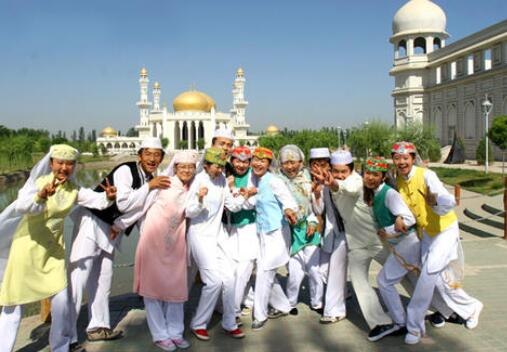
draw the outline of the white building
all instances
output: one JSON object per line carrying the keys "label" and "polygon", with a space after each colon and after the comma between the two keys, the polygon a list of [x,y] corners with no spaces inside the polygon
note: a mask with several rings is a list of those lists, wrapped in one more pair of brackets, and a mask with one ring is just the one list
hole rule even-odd
{"label": "white building", "polygon": [[139,81],[140,87],[140,100],[135,104],[139,107],[140,117],[139,124],[134,128],[139,132],[139,137],[123,137],[110,127],[104,129],[97,141],[100,150],[103,150],[110,154],[116,154],[122,152],[135,152],[143,138],[151,136],[168,139],[167,148],[171,150],[182,149],[202,149],[210,146],[214,130],[220,127],[226,127],[232,130],[235,136],[235,145],[241,145],[256,146],[258,136],[248,135],[248,130],[250,126],[246,121],[246,108],[248,104],[244,96],[245,79],[243,69],[239,68],[236,73],[232,91],[232,109],[227,113],[218,111],[214,100],[205,93],[195,90],[186,91],[178,95],[173,101],[173,111],[168,111],[167,107],[161,107],[161,85],[157,82],[153,83],[152,93],[153,103],[149,99],[148,95],[149,89],[149,81],[147,68],[141,68]]}
{"label": "white building", "polygon": [[446,40],[449,35],[446,28],[446,14],[439,6],[429,0],[410,0],[396,12],[392,25],[393,34],[390,40],[394,47],[394,64],[389,74],[395,77],[395,87],[393,91],[395,124],[398,128],[410,121],[421,121],[435,126],[437,137],[443,145],[450,144],[455,133],[464,141],[466,158],[474,158],[477,145],[484,134],[485,123],[481,107],[486,95],[493,104],[493,109],[489,118],[489,127],[495,116],[507,114],[507,20],[503,21],[466,37],[446,46]]}

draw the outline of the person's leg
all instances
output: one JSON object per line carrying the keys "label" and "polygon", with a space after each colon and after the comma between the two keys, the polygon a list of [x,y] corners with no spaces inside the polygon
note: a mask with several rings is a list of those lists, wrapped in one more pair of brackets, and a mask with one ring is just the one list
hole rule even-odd
{"label": "person's leg", "polygon": [[190,324],[191,329],[195,330],[202,329],[206,329],[212,315],[218,299],[222,291],[223,282],[217,269],[200,269],[199,271],[203,285],[198,305],[194,316]]}
{"label": "person's leg", "polygon": [[310,293],[311,305],[312,309],[319,309],[323,308],[323,303],[324,285],[320,269],[320,248],[316,246],[308,246],[304,248],[305,254],[305,262],[306,272],[308,272]]}
{"label": "person's leg", "polygon": [[78,342],[77,322],[83,299],[83,293],[87,284],[93,265],[93,256],[89,256],[89,257],[81,259],[75,262],[70,262],[70,286],[72,301],[71,303],[72,307],[70,314],[72,333],[72,343]]}
{"label": "person's leg", "polygon": [[18,305],[19,306],[6,306],[2,307],[2,311],[0,317],[0,352],[9,352],[13,351],[16,338],[22,317],[22,306]]}
{"label": "person's leg", "polygon": [[[246,261],[241,261],[237,263],[235,279],[236,279],[235,284],[235,312],[238,317],[241,313],[241,304],[245,298],[247,285],[249,282],[252,273],[253,267],[253,261],[250,260]],[[248,287],[250,289],[252,288]]]}
{"label": "person's leg", "polygon": [[166,315],[167,307],[167,303],[159,300],[145,297],[143,298],[145,307],[147,323],[153,340],[154,342],[158,341],[162,341],[170,338],[168,331],[166,322],[168,317]]}
{"label": "person's leg", "polygon": [[[401,280],[405,276],[407,271],[402,268],[392,254],[386,261],[384,266],[379,273],[377,277],[377,281],[380,294],[388,310],[389,314],[395,323],[402,326],[406,326],[406,314],[398,292],[395,287]],[[395,273],[389,273],[389,269],[394,267],[398,267]]]}
{"label": "person's leg", "polygon": [[328,317],[345,317],[346,311],[345,297],[347,276],[347,249],[345,240],[344,239],[332,253],[329,259],[329,266],[327,280],[327,284],[325,296],[325,303],[323,316]]}
{"label": "person's leg", "polygon": [[226,258],[224,254],[220,254],[222,255],[218,259],[218,263],[219,275],[222,281],[222,301],[223,309],[222,322],[222,326],[225,330],[230,331],[234,330],[238,328],[236,321],[235,300],[235,283],[234,272],[233,272],[230,259]]}
{"label": "person's leg", "polygon": [[289,275],[287,280],[286,295],[292,308],[296,307],[298,301],[299,289],[305,274],[304,270],[305,264],[305,260],[304,251],[300,250],[299,252],[295,254],[289,259],[288,266],[288,271]]}
{"label": "person's leg", "polygon": [[167,329],[170,339],[174,340],[183,339],[184,327],[184,303],[169,302],[165,302],[166,304],[165,318],[167,323]]}
{"label": "person's leg", "polygon": [[89,331],[98,328],[105,328],[110,329],[109,295],[110,297],[112,279],[114,254],[111,254],[101,250],[100,256],[95,261],[88,281],[89,307],[90,321],[87,330]]}
{"label": "person's leg", "polygon": [[254,311],[253,313],[254,319],[260,322],[267,320],[268,308],[268,304],[276,272],[276,269],[268,270],[264,270],[262,266],[258,266],[257,269],[255,285],[254,296]]}
{"label": "person's leg", "polygon": [[69,299],[70,293],[67,288],[66,288],[51,298],[51,320],[52,318],[49,340],[51,351],[58,352],[68,352],[72,337],[72,328],[69,324],[70,313],[72,309]]}
{"label": "person's leg", "polygon": [[372,329],[377,326],[391,324],[392,322],[391,318],[385,313],[380,303],[378,296],[372,287],[369,281],[369,271],[371,260],[381,252],[381,249],[376,248],[372,249],[360,248],[362,249],[354,249],[350,251],[348,256],[349,262],[349,271],[351,280],[362,314],[370,329]]}

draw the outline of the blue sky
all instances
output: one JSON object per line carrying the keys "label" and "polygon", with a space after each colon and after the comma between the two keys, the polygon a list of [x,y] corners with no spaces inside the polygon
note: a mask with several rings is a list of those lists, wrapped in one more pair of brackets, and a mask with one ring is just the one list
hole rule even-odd
{"label": "blue sky", "polygon": [[[0,81],[0,123],[10,128],[27,127],[71,131],[83,125],[87,130],[98,129],[110,125],[124,132],[140,120],[135,103],[139,96],[138,73],[142,66],[147,66],[151,83],[160,81],[162,89],[162,101],[172,108],[172,98],[193,85],[214,98],[220,111],[228,111],[231,106],[231,87],[236,67],[243,66],[247,80],[245,94],[248,101],[247,119],[255,132],[271,123],[290,128],[333,126],[349,127],[366,120],[376,118],[391,122],[393,115],[391,93],[394,80],[387,74],[392,64],[393,50],[389,40],[393,15],[406,0],[330,1],[319,0],[307,1],[266,0],[247,1],[193,0],[54,1],[0,0],[0,62],[3,72]],[[507,4],[506,0],[437,0],[447,15],[447,30],[450,34],[449,43],[505,19]]]}

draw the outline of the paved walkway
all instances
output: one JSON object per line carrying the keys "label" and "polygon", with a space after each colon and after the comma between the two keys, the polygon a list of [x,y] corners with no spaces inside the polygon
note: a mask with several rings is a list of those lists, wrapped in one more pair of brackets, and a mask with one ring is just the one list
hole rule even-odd
{"label": "paved walkway", "polygon": [[[490,237],[480,237],[462,231],[463,245],[466,256],[466,272],[465,287],[468,293],[480,299],[485,305],[478,328],[472,331],[458,325],[448,324],[443,328],[438,329],[428,326],[427,335],[418,346],[408,346],[403,343],[403,337],[388,337],[376,343],[369,342],[366,338],[368,329],[361,315],[355,297],[347,301],[348,318],[336,324],[325,326],[318,323],[318,314],[309,310],[307,304],[299,304],[299,316],[291,316],[269,321],[263,330],[255,332],[250,329],[251,318],[244,318],[246,338],[238,340],[225,336],[221,329],[218,316],[214,316],[210,329],[211,341],[203,342],[197,340],[187,332],[186,336],[192,344],[191,351],[284,351],[387,351],[507,351],[507,340],[504,335],[507,330],[507,241],[501,240],[502,231],[492,229]],[[133,295],[115,296],[111,302],[112,321],[125,331],[125,337],[120,340],[104,343],[84,343],[86,350],[91,352],[136,351],[158,351],[152,344],[141,300]],[[16,351],[48,351],[47,342],[48,326],[40,326],[39,317],[30,317],[23,320],[16,345]],[[470,221],[463,216],[463,209],[482,203],[488,203],[498,207],[502,205],[501,196],[491,197],[483,197],[467,192],[461,206],[457,210],[461,220]],[[186,324],[195,308],[200,288],[196,286],[192,293],[186,314]],[[80,330],[85,331],[86,313],[84,308],[80,318]],[[302,291],[303,300],[308,303],[308,291],[306,283]],[[372,283],[380,267],[375,266],[371,272]],[[122,283],[126,288],[130,285]],[[82,335],[80,341],[85,341]]]}

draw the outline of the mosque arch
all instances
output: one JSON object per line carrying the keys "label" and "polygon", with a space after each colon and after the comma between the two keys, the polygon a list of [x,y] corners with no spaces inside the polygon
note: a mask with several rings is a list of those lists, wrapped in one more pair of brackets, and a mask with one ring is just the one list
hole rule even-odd
{"label": "mosque arch", "polygon": [[123,142],[121,146],[121,148],[126,149],[128,148],[128,146],[126,142]]}
{"label": "mosque arch", "polygon": [[108,144],[107,142],[106,148],[109,149],[113,148],[113,145],[109,142]]}
{"label": "mosque arch", "polygon": [[426,40],[424,37],[417,37],[414,41],[414,54],[417,55],[427,54]]}
{"label": "mosque arch", "polygon": [[407,56],[407,46],[406,39],[405,41],[404,39],[400,41],[397,46],[397,50],[396,55],[397,53],[397,58],[402,58]]}
{"label": "mosque arch", "polygon": [[454,135],[457,131],[457,112],[456,105],[452,104],[448,107],[447,112],[447,140],[448,144],[451,144],[453,140],[454,136]]}
{"label": "mosque arch", "polygon": [[129,148],[134,149],[135,149],[136,145],[135,147],[135,143],[131,142],[133,143],[130,143]]}
{"label": "mosque arch", "polygon": [[507,95],[505,98],[504,96],[503,104],[503,108],[502,110],[504,115],[507,115]]}
{"label": "mosque arch", "polygon": [[475,139],[476,137],[476,127],[475,110],[475,106],[474,101],[469,101],[465,104],[464,115],[465,139]]}
{"label": "mosque arch", "polygon": [[438,139],[442,142],[444,142],[444,139],[442,134],[443,124],[443,115],[442,108],[440,107],[436,107],[433,111],[433,118],[432,123],[434,126],[436,135]]}
{"label": "mosque arch", "polygon": [[117,141],[114,145],[115,150],[116,149],[119,149],[120,147],[120,145]]}
{"label": "mosque arch", "polygon": [[435,37],[433,40],[433,50],[437,50],[441,48],[442,46],[442,42],[440,38],[439,37]]}

